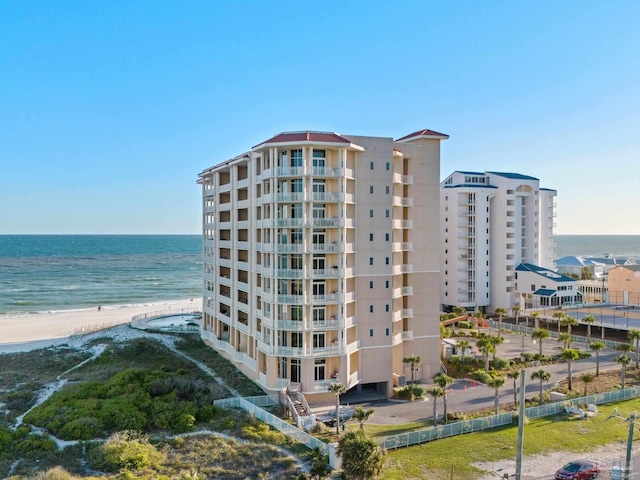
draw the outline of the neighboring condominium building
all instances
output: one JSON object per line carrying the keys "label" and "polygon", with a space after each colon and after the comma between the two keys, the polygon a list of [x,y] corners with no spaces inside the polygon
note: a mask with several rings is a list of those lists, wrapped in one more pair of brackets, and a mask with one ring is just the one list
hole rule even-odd
{"label": "neighboring condominium building", "polygon": [[422,358],[418,377],[429,378],[439,371],[439,301],[440,281],[439,182],[440,142],[449,136],[425,129],[397,140],[309,131],[281,133],[253,147],[250,151],[200,173],[203,200],[204,288],[202,339],[269,392],[293,386],[320,401],[327,395],[329,382],[338,380],[350,388],[374,389],[388,396],[408,368],[401,360],[411,354]]}
{"label": "neighboring condominium building", "polygon": [[448,310],[456,306],[463,306],[470,310],[480,310],[491,313],[498,307],[509,309],[521,300],[516,295],[516,269],[520,263],[532,264],[547,268],[553,268],[554,252],[553,230],[555,217],[554,206],[555,190],[539,188],[539,179],[529,176],[515,173],[455,171],[441,183],[441,217],[443,232],[443,285],[441,295],[442,308]]}

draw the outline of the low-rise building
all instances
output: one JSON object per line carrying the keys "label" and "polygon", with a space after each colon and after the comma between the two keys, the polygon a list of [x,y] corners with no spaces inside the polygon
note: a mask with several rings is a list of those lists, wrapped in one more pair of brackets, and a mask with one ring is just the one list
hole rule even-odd
{"label": "low-rise building", "polygon": [[549,269],[535,265],[523,263],[516,268],[516,294],[519,300],[521,308],[530,308],[559,307],[563,305],[576,305],[582,303],[583,299],[583,295],[579,290],[577,280]]}

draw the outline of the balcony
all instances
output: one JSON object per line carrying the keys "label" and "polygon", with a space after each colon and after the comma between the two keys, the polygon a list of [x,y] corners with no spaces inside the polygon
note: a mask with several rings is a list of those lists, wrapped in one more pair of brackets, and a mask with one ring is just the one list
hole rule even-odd
{"label": "balcony", "polygon": [[413,286],[403,286],[402,289],[402,295],[405,296],[412,296],[413,294]]}
{"label": "balcony", "polygon": [[296,321],[279,319],[277,322],[278,329],[292,331],[300,331],[304,330],[304,323],[302,320]]}
{"label": "balcony", "polygon": [[317,243],[311,244],[310,249],[312,253],[339,253],[339,246],[337,242],[333,242],[331,243]]}
{"label": "balcony", "polygon": [[219,257],[217,259],[217,265],[227,267],[231,267],[231,260],[227,258]]}
{"label": "balcony", "polygon": [[327,319],[320,321],[312,321],[312,329],[316,330],[333,329],[338,328],[338,321],[337,316],[334,316],[329,319]]}
{"label": "balcony", "polygon": [[311,170],[312,175],[316,177],[340,177],[340,169],[336,167],[312,167]]}
{"label": "balcony", "polygon": [[412,318],[414,317],[414,313],[412,308],[408,308],[406,309],[402,309],[402,317],[405,318]]}
{"label": "balcony", "polygon": [[346,345],[344,352],[345,354],[349,355],[360,349],[360,340],[356,341]]}
{"label": "balcony", "polygon": [[277,253],[302,253],[303,251],[303,244],[278,244],[277,243],[276,248]]}
{"label": "balcony", "polygon": [[305,200],[304,195],[304,193],[277,193],[276,196],[276,201],[279,202],[301,202]]}
{"label": "balcony", "polygon": [[340,298],[339,294],[336,292],[334,293],[322,295],[312,295],[312,302],[315,304],[319,304],[323,303],[328,304],[338,303]]}
{"label": "balcony", "polygon": [[354,326],[357,324],[355,316],[349,316],[351,317],[346,317],[344,323],[344,328],[349,328]]}
{"label": "balcony", "polygon": [[302,269],[278,269],[277,272],[277,276],[278,278],[287,279],[299,279],[303,278],[304,274],[304,270]]}
{"label": "balcony", "polygon": [[311,225],[314,227],[339,227],[340,223],[339,218],[335,217],[333,218],[313,218],[311,221]]}
{"label": "balcony", "polygon": [[405,341],[413,340],[414,338],[413,331],[403,331],[402,334],[402,340]]}
{"label": "balcony", "polygon": [[392,298],[394,299],[401,298],[402,296],[402,291],[401,287],[397,287],[399,288],[394,288],[392,292]]}
{"label": "balcony", "polygon": [[397,345],[401,343],[402,343],[402,333],[397,333],[392,336],[392,345]]}
{"label": "balcony", "polygon": [[289,177],[293,176],[296,177],[303,176],[305,173],[304,167],[279,167],[275,169],[276,177]]}
{"label": "balcony", "polygon": [[311,196],[312,201],[316,202],[333,203],[340,201],[340,194],[337,192],[313,192]]}
{"label": "balcony", "polygon": [[314,269],[312,272],[313,278],[317,279],[326,278],[324,279],[331,278],[337,278],[339,275],[339,268],[335,267],[334,268],[326,269]]}
{"label": "balcony", "polygon": [[285,304],[291,304],[300,305],[305,303],[305,297],[302,295],[293,295],[279,294],[277,297],[278,303]]}
{"label": "balcony", "polygon": [[281,227],[285,228],[290,227],[303,227],[304,225],[304,220],[301,218],[280,218],[275,220],[275,226],[277,227]]}
{"label": "balcony", "polygon": [[411,175],[402,175],[401,180],[403,185],[410,185],[414,184],[414,177]]}

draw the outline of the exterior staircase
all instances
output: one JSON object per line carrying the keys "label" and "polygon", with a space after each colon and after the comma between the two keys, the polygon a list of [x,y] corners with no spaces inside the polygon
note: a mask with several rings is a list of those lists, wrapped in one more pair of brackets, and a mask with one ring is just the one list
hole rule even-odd
{"label": "exterior staircase", "polygon": [[312,428],[316,424],[316,419],[309,406],[304,396],[301,392],[301,384],[290,384],[285,390],[284,395],[286,404],[290,412],[298,427],[306,429]]}

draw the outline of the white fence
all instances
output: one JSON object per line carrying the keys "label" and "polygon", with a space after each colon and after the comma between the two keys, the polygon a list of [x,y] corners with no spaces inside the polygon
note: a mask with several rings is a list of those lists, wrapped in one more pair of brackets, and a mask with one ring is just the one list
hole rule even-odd
{"label": "white fence", "polygon": [[[387,449],[394,449],[427,442],[442,438],[485,430],[515,423],[517,416],[517,412],[506,412],[498,415],[494,415],[467,421],[462,421],[445,424],[439,426],[387,437],[383,441],[382,446]],[[525,409],[525,416],[531,419],[554,415],[561,413],[569,401],[573,405],[604,404],[622,401],[640,397],[640,387],[634,387],[621,390],[617,390],[546,404]]]}
{"label": "white fence", "polygon": [[337,457],[335,453],[335,446],[330,444],[325,443],[291,424],[286,422],[261,408],[261,406],[272,406],[279,405],[277,397],[269,396],[247,397],[246,398],[236,397],[214,401],[214,405],[224,408],[240,408],[247,411],[258,419],[264,422],[295,440],[311,449],[318,448],[321,453],[329,457],[329,463],[332,468],[338,468]]}

